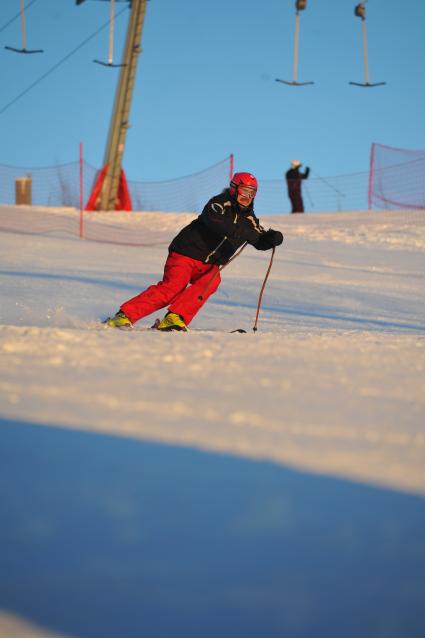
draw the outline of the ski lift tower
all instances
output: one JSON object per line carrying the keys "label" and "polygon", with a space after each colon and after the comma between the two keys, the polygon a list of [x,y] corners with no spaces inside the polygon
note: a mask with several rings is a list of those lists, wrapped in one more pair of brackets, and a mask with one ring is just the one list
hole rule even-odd
{"label": "ski lift tower", "polygon": [[[148,0],[122,0],[130,3],[130,15],[125,46],[112,116],[102,170],[93,189],[87,208],[94,210],[114,210],[123,209],[121,193],[126,187],[125,177],[122,168],[122,160],[125,146],[126,134],[129,127],[129,115],[135,80],[138,58],[141,51],[141,40],[145,14]],[[76,0],[78,6],[86,0]],[[131,209],[131,204],[125,208]]]}

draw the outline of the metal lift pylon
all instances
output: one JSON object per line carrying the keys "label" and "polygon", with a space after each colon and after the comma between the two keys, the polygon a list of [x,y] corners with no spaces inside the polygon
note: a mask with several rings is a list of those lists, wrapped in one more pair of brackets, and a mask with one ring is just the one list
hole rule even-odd
{"label": "metal lift pylon", "polygon": [[386,82],[370,83],[369,80],[368,52],[367,45],[366,20],[366,9],[365,5],[368,0],[365,0],[356,5],[354,12],[355,16],[361,18],[362,30],[363,55],[364,61],[364,67],[365,79],[364,83],[353,82],[349,82],[350,86],[351,85],[370,88],[372,87],[381,86],[386,84]]}
{"label": "metal lift pylon", "polygon": [[41,49],[30,50],[26,48],[26,41],[25,18],[25,0],[20,0],[21,31],[22,45],[21,49],[10,46],[5,46],[4,48],[11,51],[22,54],[32,54],[41,53],[45,52]]}
{"label": "metal lift pylon", "polygon": [[315,83],[311,81],[303,82],[297,82],[298,57],[299,39],[299,15],[300,11],[305,10],[306,6],[307,0],[296,0],[295,7],[296,7],[295,20],[294,48],[293,75],[292,81],[288,81],[276,78],[275,81],[288,85],[293,86],[302,86],[314,84]]}
{"label": "metal lift pylon", "polygon": [[[111,123],[104,158],[103,167],[99,174],[86,207],[87,210],[131,210],[131,204],[124,173],[122,169],[122,161],[127,131],[129,127],[129,116],[139,55],[141,51],[141,39],[146,10],[147,0],[129,0],[131,4],[130,15],[122,64],[116,92]],[[76,0],[76,4],[82,4],[83,0]]]}

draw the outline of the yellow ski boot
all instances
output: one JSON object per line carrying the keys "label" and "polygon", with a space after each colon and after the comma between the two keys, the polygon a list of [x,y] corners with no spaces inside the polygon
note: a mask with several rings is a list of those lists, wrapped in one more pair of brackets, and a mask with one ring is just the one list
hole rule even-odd
{"label": "yellow ski boot", "polygon": [[182,317],[176,313],[168,312],[164,318],[159,323],[155,328],[162,331],[187,331],[187,327]]}
{"label": "yellow ski boot", "polygon": [[123,329],[132,329],[132,324],[129,318],[120,310],[114,315],[114,317],[106,319],[103,323],[110,327],[118,328]]}

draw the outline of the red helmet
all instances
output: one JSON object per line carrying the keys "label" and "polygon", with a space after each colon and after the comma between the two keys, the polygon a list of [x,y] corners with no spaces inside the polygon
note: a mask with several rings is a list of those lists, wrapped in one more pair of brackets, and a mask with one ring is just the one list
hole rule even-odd
{"label": "red helmet", "polygon": [[256,194],[258,188],[258,184],[257,180],[253,174],[245,172],[239,172],[234,174],[230,182],[230,194],[236,197],[239,187],[246,187],[250,188],[254,190]]}

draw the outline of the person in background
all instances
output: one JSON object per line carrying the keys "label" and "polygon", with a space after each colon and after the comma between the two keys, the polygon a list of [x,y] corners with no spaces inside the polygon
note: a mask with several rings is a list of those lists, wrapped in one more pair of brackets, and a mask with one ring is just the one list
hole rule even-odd
{"label": "person in background", "polygon": [[108,319],[104,322],[107,326],[119,328],[130,328],[140,319],[168,305],[168,311],[162,321],[157,320],[153,326],[161,331],[186,331],[187,327],[206,301],[219,287],[220,277],[219,268],[227,263],[237,250],[247,243],[259,250],[268,250],[280,245],[284,239],[282,233],[274,229],[264,230],[254,212],[253,205],[258,186],[255,176],[246,172],[240,172],[233,175],[228,188],[208,201],[200,215],[188,225],[183,228],[171,242],[162,280],[156,284],[149,287],[138,295],[122,304],[115,316]]}
{"label": "person in background", "polygon": [[310,168],[306,166],[305,172],[301,174],[300,169],[302,165],[299,160],[291,160],[291,168],[286,173],[286,178],[289,198],[291,202],[292,209],[292,213],[304,213],[304,206],[302,196],[301,181],[308,178],[310,170]]}

